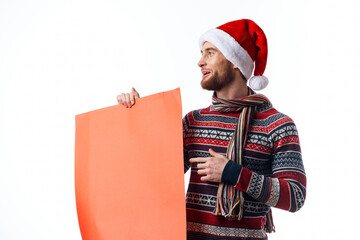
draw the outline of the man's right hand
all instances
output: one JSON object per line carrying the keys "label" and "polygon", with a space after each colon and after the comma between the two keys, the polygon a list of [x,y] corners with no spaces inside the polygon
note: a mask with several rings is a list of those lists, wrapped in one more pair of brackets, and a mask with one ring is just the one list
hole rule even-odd
{"label": "man's right hand", "polygon": [[140,97],[139,93],[134,89],[136,88],[132,88],[132,92],[130,93],[122,93],[119,95],[117,97],[118,104],[122,104],[124,106],[128,108],[132,107],[135,103],[135,99],[140,98]]}

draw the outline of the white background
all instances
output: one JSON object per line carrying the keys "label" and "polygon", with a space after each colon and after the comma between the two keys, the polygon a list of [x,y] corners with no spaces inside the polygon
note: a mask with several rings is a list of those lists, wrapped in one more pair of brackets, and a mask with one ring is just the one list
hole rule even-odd
{"label": "white background", "polygon": [[129,92],[132,86],[136,87],[142,96],[181,87],[183,103],[183,115],[190,110],[208,106],[211,102],[211,92],[202,90],[199,83],[201,76],[197,63],[200,57],[198,39],[203,32],[229,21],[244,18],[251,18],[260,25],[267,35],[269,47],[268,65],[265,74],[270,81],[268,88],[260,93],[266,94],[278,110],[291,116],[296,123],[299,131],[308,182],[307,199],[304,208],[294,214],[280,210],[273,211],[277,232],[270,235],[269,239],[353,239],[358,236],[359,218],[359,160],[358,150],[359,82],[360,28],[356,23],[360,21],[359,8],[356,0],[282,1],[276,0],[250,1],[189,1],[144,0],[140,1],[80,0],[42,1],[0,0],[0,240],[25,239],[47,240],[81,239],[77,220],[74,189],[74,116],[80,113],[116,104],[116,95],[122,92]]}

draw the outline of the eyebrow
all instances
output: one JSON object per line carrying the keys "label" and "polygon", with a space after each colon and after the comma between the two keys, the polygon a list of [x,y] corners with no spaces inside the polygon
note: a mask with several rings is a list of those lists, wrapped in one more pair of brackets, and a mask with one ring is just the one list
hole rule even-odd
{"label": "eyebrow", "polygon": [[[205,49],[204,50],[205,51],[211,51],[209,50],[217,51],[217,49],[210,47]],[[200,50],[201,54],[203,54],[203,50],[201,50],[201,52]]]}

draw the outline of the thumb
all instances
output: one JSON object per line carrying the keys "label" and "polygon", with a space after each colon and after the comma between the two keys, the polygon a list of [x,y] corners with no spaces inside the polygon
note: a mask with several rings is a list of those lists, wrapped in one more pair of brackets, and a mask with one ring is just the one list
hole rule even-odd
{"label": "thumb", "polygon": [[213,150],[210,148],[209,147],[209,152],[213,157],[217,157],[222,156],[221,154],[217,153]]}
{"label": "thumb", "polygon": [[132,88],[132,93],[134,94],[135,98],[135,99],[140,98],[139,94],[133,86]]}

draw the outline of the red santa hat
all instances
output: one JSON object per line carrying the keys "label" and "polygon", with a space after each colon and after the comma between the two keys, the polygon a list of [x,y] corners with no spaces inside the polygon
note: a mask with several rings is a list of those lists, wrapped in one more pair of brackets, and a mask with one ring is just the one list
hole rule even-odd
{"label": "red santa hat", "polygon": [[232,21],[210,30],[202,35],[200,38],[200,48],[202,48],[204,42],[209,42],[216,46],[229,61],[239,68],[239,69],[248,82],[249,87],[254,90],[263,90],[268,84],[268,79],[263,74],[265,70],[267,59],[267,40],[265,34],[259,26],[254,22],[248,19],[242,19],[240,20]]}

